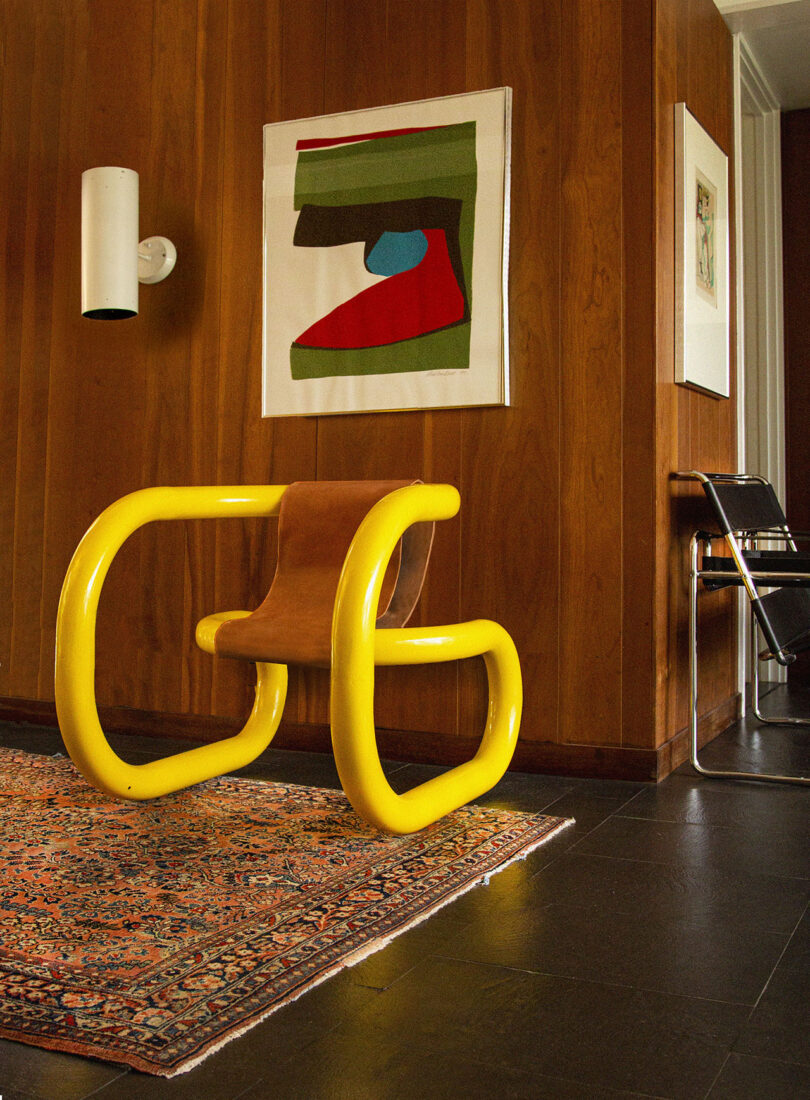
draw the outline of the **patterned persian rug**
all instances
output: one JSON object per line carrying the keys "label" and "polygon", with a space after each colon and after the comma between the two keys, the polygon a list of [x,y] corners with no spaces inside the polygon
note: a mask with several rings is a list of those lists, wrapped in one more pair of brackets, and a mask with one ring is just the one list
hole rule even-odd
{"label": "patterned persian rug", "polygon": [[125,1064],[145,1072],[168,1077],[191,1068],[207,1055],[332,974],[385,945],[393,937],[553,836],[569,820],[467,806],[412,837],[393,837],[379,833],[356,816],[341,792],[226,777],[147,803],[117,801],[88,786],[68,760],[0,748],[0,1037]]}

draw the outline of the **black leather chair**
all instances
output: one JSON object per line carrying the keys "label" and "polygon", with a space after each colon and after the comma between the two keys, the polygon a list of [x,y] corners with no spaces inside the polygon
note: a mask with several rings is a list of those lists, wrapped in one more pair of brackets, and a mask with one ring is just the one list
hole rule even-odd
{"label": "black leather chair", "polygon": [[[810,726],[810,718],[764,716],[761,709],[759,663],[772,660],[785,667],[794,662],[798,653],[810,647],[810,552],[800,551],[796,543],[810,538],[810,533],[792,532],[772,485],[762,476],[725,473],[706,473],[694,470],[676,474],[676,478],[700,481],[720,532],[696,530],[690,539],[690,601],[689,606],[691,763],[700,774],[720,778],[740,778],[804,784],[810,784],[810,777],[705,768],[699,761],[697,736],[698,652],[698,591],[700,583],[709,591],[734,586],[744,589],[751,612],[751,627],[753,640],[752,709],[762,723],[774,725]],[[713,544],[722,539],[726,553],[715,554]],[[765,649],[759,650],[759,637],[765,640]]]}

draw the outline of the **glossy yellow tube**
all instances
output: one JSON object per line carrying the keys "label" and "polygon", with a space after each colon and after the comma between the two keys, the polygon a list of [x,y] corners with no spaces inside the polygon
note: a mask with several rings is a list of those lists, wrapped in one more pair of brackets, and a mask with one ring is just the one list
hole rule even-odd
{"label": "glossy yellow tube", "polygon": [[120,759],[107,742],[99,720],[95,699],[95,626],[100,593],[112,560],[126,539],[140,526],[156,520],[265,516],[276,515],[286,486],[208,487],[165,487],[145,489],[128,495],[110,506],[91,526],[75,552],[63,585],[58,611],[56,637],[55,700],[60,729],[71,758],[87,780],[110,794],[131,799],[145,799],[160,796],[246,765],[270,743],[282,715],[287,685],[287,671],[284,665],[258,663],[255,705],[243,730],[235,736],[141,765],[131,765]]}
{"label": "glossy yellow tube", "polygon": [[[332,648],[332,737],[337,766],[346,793],[356,810],[375,826],[393,833],[415,832],[489,789],[501,778],[513,755],[520,722],[522,687],[518,657],[509,635],[498,624],[482,620],[442,627],[376,630],[376,613],[385,568],[400,537],[413,522],[451,518],[459,508],[458,492],[448,485],[414,485],[397,490],[374,506],[356,534],[344,565],[334,610]],[[257,662],[256,702],[244,729],[233,737],[143,765],[131,765],[121,760],[109,745],[99,722],[94,690],[96,617],[101,589],[112,560],[127,537],[143,524],[158,520],[276,515],[285,486],[154,488],[131,494],[108,508],[91,527],[77,549],[65,579],[57,618],[56,705],[62,734],[71,757],[88,780],[112,795],[133,799],[156,797],[246,765],[268,745],[278,727],[286,695],[287,671],[284,665]],[[409,665],[458,660],[479,655],[485,659],[489,684],[488,715],[481,744],[473,759],[399,796],[386,781],[377,752],[373,709],[375,665]],[[215,653],[214,636],[221,623],[249,612],[235,611],[209,615],[197,625],[197,642],[203,650]]]}
{"label": "glossy yellow tube", "polygon": [[[375,630],[375,616],[386,565],[402,533],[414,522],[450,518],[459,510],[459,495],[453,487],[442,485],[413,485],[394,491],[373,507],[356,534],[344,564],[334,609],[332,645],[331,714],[333,748],[341,783],[355,810],[371,823],[388,832],[401,834],[417,831],[493,787],[501,777],[511,760],[517,740],[522,706],[522,683],[518,656],[510,636],[497,624],[484,619],[445,627]],[[425,664],[481,655],[485,659],[489,684],[488,716],[481,744],[474,758],[400,795],[393,791],[383,772],[376,743],[374,715],[374,665]]]}

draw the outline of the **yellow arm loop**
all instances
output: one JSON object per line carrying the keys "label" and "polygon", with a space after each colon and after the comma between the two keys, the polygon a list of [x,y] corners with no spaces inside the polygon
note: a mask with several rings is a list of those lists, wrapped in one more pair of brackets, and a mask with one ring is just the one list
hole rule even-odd
{"label": "yellow arm loop", "polygon": [[[517,739],[522,705],[522,683],[518,657],[512,639],[498,624],[483,620],[442,627],[375,630],[376,609],[387,563],[402,533],[414,522],[451,518],[459,508],[458,491],[447,485],[413,485],[394,491],[373,507],[357,532],[344,564],[335,604],[332,639],[331,718],[334,755],[343,788],[357,812],[374,825],[391,833],[415,832],[490,789],[501,778],[511,759]],[[473,759],[398,796],[385,778],[376,744],[374,716],[374,665],[420,664],[461,659],[478,655],[485,659],[489,683],[488,719],[481,744]]]}
{"label": "yellow arm loop", "polygon": [[282,665],[257,663],[256,701],[244,729],[235,736],[141,765],[131,765],[120,759],[108,743],[100,724],[95,699],[95,626],[100,593],[113,558],[129,535],[146,523],[159,520],[265,516],[276,515],[286,486],[200,487],[160,487],[141,490],[120,499],[99,516],[79,544],[67,572],[59,604],[56,635],[55,697],[59,724],[68,752],[81,773],[92,783],[110,794],[131,799],[150,799],[241,767],[255,759],[271,740],[281,718],[287,687],[287,669]]}

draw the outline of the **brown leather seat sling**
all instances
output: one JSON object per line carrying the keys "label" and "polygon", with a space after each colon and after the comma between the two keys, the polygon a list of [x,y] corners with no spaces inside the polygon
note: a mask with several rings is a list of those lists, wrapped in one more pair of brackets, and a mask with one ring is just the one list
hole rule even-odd
{"label": "brown leather seat sling", "polygon": [[[381,499],[398,488],[420,483],[410,481],[293,482],[284,493],[279,513],[277,569],[269,591],[261,605],[248,617],[224,622],[215,635],[216,654],[255,661],[327,667],[331,666],[331,632],[334,603],[342,567],[355,533],[368,512]],[[433,539],[434,523],[416,523],[404,534],[385,574],[378,608],[377,628],[403,627],[413,613],[423,585]]]}

